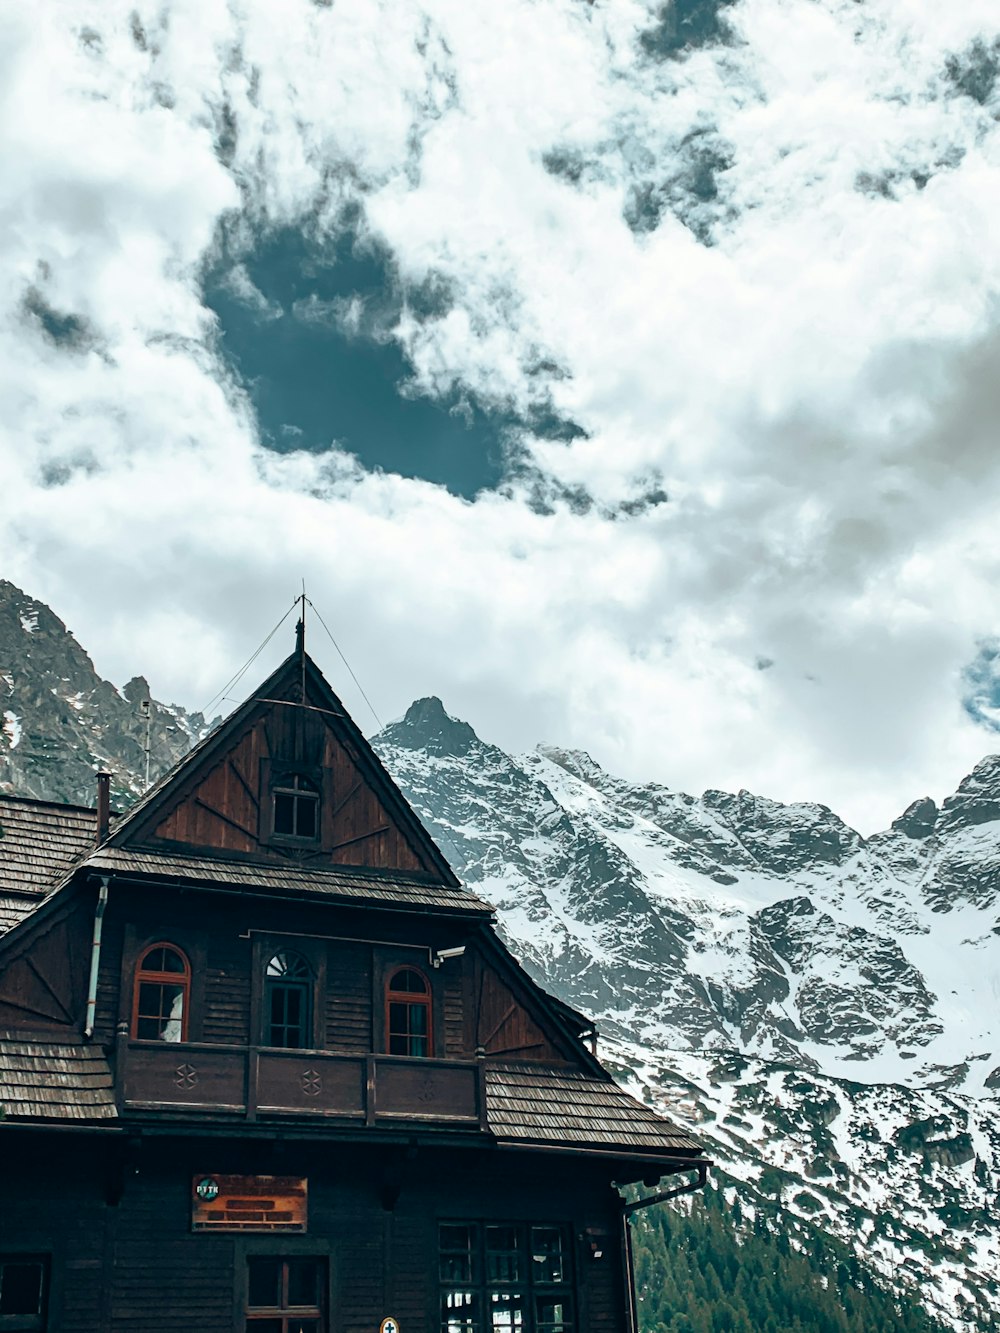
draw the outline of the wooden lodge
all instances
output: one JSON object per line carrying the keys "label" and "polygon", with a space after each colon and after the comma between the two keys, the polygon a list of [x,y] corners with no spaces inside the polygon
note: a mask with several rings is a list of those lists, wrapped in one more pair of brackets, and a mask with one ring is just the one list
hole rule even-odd
{"label": "wooden lodge", "polygon": [[300,643],[296,653],[123,817],[110,816],[105,777],[96,810],[0,796],[0,1331],[179,1333],[632,1333],[634,1317],[624,1185],[671,1194],[704,1183],[706,1164],[695,1141],[619,1089],[594,1056],[589,1021],[539,988],[495,935],[490,907],[462,886]]}

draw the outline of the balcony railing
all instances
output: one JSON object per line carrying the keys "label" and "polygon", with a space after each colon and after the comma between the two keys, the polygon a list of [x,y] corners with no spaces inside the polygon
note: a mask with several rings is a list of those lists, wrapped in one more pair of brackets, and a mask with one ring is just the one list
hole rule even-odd
{"label": "balcony railing", "polygon": [[486,1129],[481,1062],[406,1057],[378,1054],[355,1056],[308,1050],[293,1050],[198,1043],[161,1043],[132,1041],[123,1036],[118,1041],[116,1075],[122,1109],[167,1111],[232,1116],[252,1120],[282,1116],[324,1117],[367,1124],[402,1121]]}

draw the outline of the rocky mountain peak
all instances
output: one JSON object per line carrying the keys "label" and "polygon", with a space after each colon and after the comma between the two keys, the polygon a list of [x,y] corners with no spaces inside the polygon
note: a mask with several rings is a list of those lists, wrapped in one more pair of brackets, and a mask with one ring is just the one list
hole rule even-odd
{"label": "rocky mountain peak", "polygon": [[45,604],[37,601],[8,581],[0,581],[0,789],[37,797],[89,804],[95,802],[95,772],[100,768],[112,771],[114,801],[126,805],[142,791],[145,781],[146,719],[138,707],[143,700],[150,700],[149,740],[151,780],[177,761],[209,728],[203,716],[151,700],[147,679],[136,675],[121,692],[98,674],[91,659],[64,624]]}
{"label": "rocky mountain peak", "polygon": [[431,755],[458,757],[466,755],[480,742],[473,728],[467,723],[448,714],[439,698],[434,695],[416,700],[410,705],[402,719],[388,725],[380,735],[380,743],[410,750],[421,750]]}
{"label": "rocky mountain peak", "polygon": [[937,831],[977,825],[1000,820],[1000,754],[988,755],[976,765],[970,774],[963,779],[955,793],[944,800]]}
{"label": "rocky mountain peak", "polygon": [[909,805],[900,817],[892,821],[892,829],[902,833],[909,838],[916,840],[927,838],[933,834],[939,813],[937,805],[931,797],[924,797],[916,800]]}

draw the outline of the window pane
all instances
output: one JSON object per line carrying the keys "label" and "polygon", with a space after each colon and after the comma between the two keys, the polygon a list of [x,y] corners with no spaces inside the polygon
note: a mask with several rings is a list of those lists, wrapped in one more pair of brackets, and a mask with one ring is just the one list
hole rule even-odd
{"label": "window pane", "polygon": [[503,1291],[492,1290],[489,1294],[491,1327],[499,1333],[509,1333],[523,1327],[525,1299],[522,1292],[502,1290]]}
{"label": "window pane", "polygon": [[296,831],[298,836],[312,838],[316,836],[318,801],[310,795],[296,798],[297,827]]}
{"label": "window pane", "polygon": [[474,1292],[467,1290],[450,1290],[442,1293],[441,1308],[441,1333],[479,1333],[478,1302]]}
{"label": "window pane", "polygon": [[292,1317],[286,1321],[286,1327],[287,1333],[322,1333],[322,1326],[320,1320],[315,1318],[306,1318]]}
{"label": "window pane", "polygon": [[296,798],[293,794],[284,792],[275,792],[274,797],[274,832],[281,835],[294,835],[295,808]]}
{"label": "window pane", "polygon": [[251,1317],[247,1318],[246,1333],[284,1333],[282,1318],[267,1317],[261,1318]]}
{"label": "window pane", "polygon": [[397,993],[418,994],[427,994],[427,986],[423,977],[417,972],[411,969],[404,969],[394,974],[390,982],[390,990]]}
{"label": "window pane", "polygon": [[564,1258],[562,1233],[559,1228],[547,1227],[534,1227],[531,1231],[532,1277],[535,1282],[544,1283],[559,1283],[567,1280]]}
{"label": "window pane", "polygon": [[427,1035],[427,1026],[428,1006],[421,1004],[413,1004],[406,1007],[408,1011],[409,1030],[412,1034],[421,1035]]}
{"label": "window pane", "polygon": [[275,1309],[281,1306],[281,1260],[272,1258],[249,1258],[248,1263],[248,1306]]}
{"label": "window pane", "polygon": [[446,1224],[440,1227],[439,1239],[440,1245],[440,1277],[443,1282],[452,1283],[465,1283],[474,1281],[477,1277],[475,1260],[477,1228],[473,1226]]}
{"label": "window pane", "polygon": [[535,1312],[536,1333],[565,1333],[569,1326],[569,1307],[564,1298],[557,1296],[551,1297],[536,1297]]}
{"label": "window pane", "polygon": [[513,1226],[487,1226],[486,1231],[487,1261],[487,1281],[503,1283],[523,1281],[525,1276],[523,1270],[523,1260],[521,1252],[523,1229]]}
{"label": "window pane", "polygon": [[172,1042],[182,1041],[184,999],[186,987],[182,984],[151,982],[140,982],[136,1036],[143,1039],[156,1039]]}
{"label": "window pane", "polygon": [[38,1262],[15,1262],[0,1264],[0,1315],[36,1315],[42,1312],[43,1286],[43,1265]]}
{"label": "window pane", "polygon": [[142,960],[141,970],[149,972],[162,972],[183,974],[185,970],[184,960],[177,951],[167,947],[157,947],[147,953]]}
{"label": "window pane", "polygon": [[291,1259],[287,1261],[288,1273],[288,1307],[318,1307],[320,1303],[319,1284],[319,1261],[312,1259]]}

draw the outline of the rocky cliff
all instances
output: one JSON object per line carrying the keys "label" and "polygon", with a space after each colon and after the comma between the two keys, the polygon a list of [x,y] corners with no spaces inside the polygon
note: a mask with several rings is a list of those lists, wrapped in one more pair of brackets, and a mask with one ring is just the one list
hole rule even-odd
{"label": "rocky cliff", "polygon": [[147,681],[139,675],[119,689],[99,677],[90,658],[50,608],[0,579],[0,790],[84,804],[95,803],[95,772],[105,767],[114,775],[113,799],[125,805],[145,788],[147,723],[143,704],[149,704],[149,774],[152,781],[181,757],[209,728],[202,715],[152,700]]}

